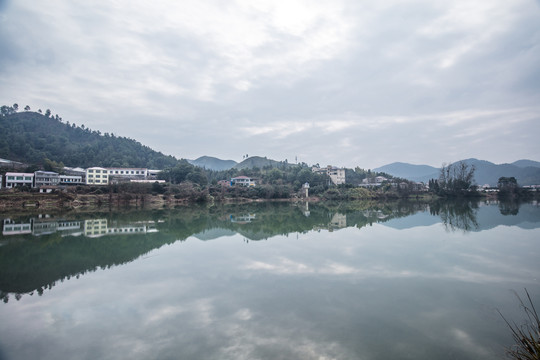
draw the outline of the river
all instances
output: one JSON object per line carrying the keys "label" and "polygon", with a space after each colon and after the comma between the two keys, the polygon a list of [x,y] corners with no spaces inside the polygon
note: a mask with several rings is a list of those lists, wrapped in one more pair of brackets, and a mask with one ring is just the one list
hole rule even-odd
{"label": "river", "polygon": [[507,318],[520,324],[524,317],[517,298],[527,289],[540,311],[540,207],[538,203],[458,202],[431,202],[302,204],[270,203],[182,208],[171,210],[19,215],[3,215],[0,246],[0,359],[399,359],[504,359],[506,348],[514,343],[500,312]]}

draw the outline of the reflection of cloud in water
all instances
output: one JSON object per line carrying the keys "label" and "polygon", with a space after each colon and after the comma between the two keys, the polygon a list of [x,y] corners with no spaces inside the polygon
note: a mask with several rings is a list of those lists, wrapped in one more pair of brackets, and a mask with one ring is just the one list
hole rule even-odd
{"label": "reflection of cloud in water", "polygon": [[[233,308],[227,313],[222,313],[220,300],[206,298],[197,300],[171,308],[167,307],[149,314],[139,313],[146,318],[144,322],[147,335],[144,341],[127,343],[123,335],[114,336],[105,346],[111,348],[117,345],[133,358],[140,359],[153,355],[149,345],[153,344],[166,352],[186,355],[190,358],[221,359],[263,359],[267,358],[296,359],[347,359],[352,357],[337,342],[317,339],[318,330],[301,319],[284,313],[270,317],[245,307]],[[220,299],[226,303],[228,299]]]}
{"label": "reflection of cloud in water", "polygon": [[452,328],[450,332],[455,344],[457,345],[468,353],[476,354],[481,357],[489,356],[490,351],[479,345],[479,341],[471,336],[471,335],[464,330],[456,328]]}
{"label": "reflection of cloud in water", "polygon": [[[290,275],[305,275],[312,274],[316,275],[353,276],[356,280],[378,278],[383,279],[406,278],[417,278],[443,280],[441,281],[456,280],[472,283],[483,283],[510,282],[523,281],[523,277],[524,273],[530,273],[530,271],[510,266],[503,266],[506,273],[506,275],[491,273],[487,271],[481,272],[468,269],[464,266],[454,265],[445,268],[441,268],[439,272],[433,271],[423,271],[407,269],[392,269],[379,264],[368,267],[355,267],[348,265],[335,262],[327,262],[319,267],[311,266],[289,259],[281,257],[276,263],[257,261],[250,262],[240,269],[266,272],[271,274],[287,276]],[[477,256],[473,259],[484,266],[496,268],[499,263],[499,261]],[[531,280],[535,275],[531,273]]]}
{"label": "reflection of cloud in water", "polygon": [[222,359],[308,359],[350,359],[353,354],[348,354],[337,342],[316,341],[308,337],[296,328],[272,328],[271,325],[263,325],[255,328],[236,325],[229,325],[225,330],[229,337],[230,341],[228,345],[221,350],[217,358]]}
{"label": "reflection of cloud in water", "polygon": [[153,323],[160,323],[166,319],[178,316],[180,314],[186,312],[186,307],[182,305],[178,305],[174,306],[167,306],[158,308],[148,314],[146,320],[145,327]]}
{"label": "reflection of cloud in water", "polygon": [[314,268],[305,264],[301,263],[282,257],[281,256],[276,264],[272,264],[267,262],[257,261],[252,261],[243,267],[243,269],[248,270],[267,270],[277,274],[307,274],[316,272]]}
{"label": "reflection of cloud in water", "polygon": [[[255,242],[246,247],[240,235],[212,242],[191,241],[172,243],[126,264],[92,272],[78,280],[73,279],[60,283],[41,297],[30,295],[3,305],[0,345],[6,352],[6,358],[31,359],[76,358],[90,353],[96,358],[260,359],[379,359],[383,358],[436,359],[491,359],[504,338],[494,334],[499,315],[488,318],[481,311],[501,305],[501,293],[510,287],[527,285],[538,278],[537,231],[500,226],[494,231],[463,233],[447,233],[438,225],[407,228],[399,231],[383,225],[375,224],[361,229],[350,227],[337,233],[308,231],[297,237],[285,237],[288,230],[274,236],[273,241]],[[167,235],[185,238],[191,233],[204,234],[200,227],[187,231],[182,221],[176,229],[160,228],[159,237]],[[102,246],[119,238],[94,238],[90,243]],[[363,223],[348,212],[347,221]],[[149,234],[144,238],[146,243],[159,234]],[[125,238],[131,245],[136,237]]]}

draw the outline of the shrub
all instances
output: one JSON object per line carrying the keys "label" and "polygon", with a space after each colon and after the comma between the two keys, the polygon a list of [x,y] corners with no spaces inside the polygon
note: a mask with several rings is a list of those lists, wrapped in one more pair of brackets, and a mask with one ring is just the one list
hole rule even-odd
{"label": "shrub", "polygon": [[521,307],[524,312],[527,319],[525,323],[520,326],[513,322],[511,323],[499,312],[511,331],[513,339],[515,340],[516,344],[506,350],[508,356],[513,359],[520,360],[540,360],[540,319],[528,292],[525,288],[526,297],[527,295],[528,305],[517,295]]}

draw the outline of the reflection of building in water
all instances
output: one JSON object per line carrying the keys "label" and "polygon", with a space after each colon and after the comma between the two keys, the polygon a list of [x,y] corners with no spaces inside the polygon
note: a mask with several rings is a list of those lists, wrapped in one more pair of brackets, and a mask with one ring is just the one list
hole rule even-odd
{"label": "reflection of building in water", "polygon": [[390,216],[384,213],[380,210],[365,210],[364,212],[363,210],[363,215],[367,218],[371,218],[375,217],[380,220],[384,219]]}
{"label": "reflection of building in water", "polygon": [[147,227],[144,225],[123,225],[125,226],[110,228],[106,231],[109,235],[114,234],[126,234],[147,233]]}
{"label": "reflection of building in water", "polygon": [[58,225],[57,230],[62,232],[62,236],[66,236],[68,235],[75,236],[82,235],[83,233],[82,225],[82,221],[74,220],[60,220],[59,222],[58,220]]}
{"label": "reflection of building in water", "polygon": [[32,234],[36,236],[51,234],[57,231],[58,224],[57,221],[45,218],[43,219],[32,219]]}
{"label": "reflection of building in water", "polygon": [[92,219],[90,220],[85,220],[84,223],[84,235],[88,237],[96,237],[105,235],[107,232],[108,227],[107,226],[107,219]]}
{"label": "reflection of building in water", "polygon": [[305,209],[303,213],[305,215],[303,216],[309,217],[310,215],[309,204],[310,203],[306,201],[305,205]]}
{"label": "reflection of building in water", "polygon": [[154,221],[141,221],[133,223],[123,224],[122,225],[114,223],[108,224],[107,219],[97,219],[93,220],[85,220],[85,236],[92,237],[98,237],[106,235],[115,235],[138,234],[144,234],[158,232]]}
{"label": "reflection of building in water", "polygon": [[240,216],[230,215],[230,221],[233,223],[244,224],[249,223],[256,218],[256,214],[245,214]]}
{"label": "reflection of building in water", "polygon": [[323,230],[327,230],[330,232],[335,231],[333,230],[341,229],[346,227],[347,219],[347,214],[335,213],[331,218],[327,226],[317,226],[313,228],[314,230],[318,231]]}
{"label": "reflection of building in water", "polygon": [[73,220],[57,219],[53,219],[48,215],[40,215],[36,218],[30,219],[28,223],[15,223],[15,221],[10,219],[4,219],[2,235],[16,235],[31,234],[35,236],[45,235],[60,232],[62,236],[76,236],[83,235],[89,237],[98,237],[106,235],[123,234],[137,234],[158,232],[155,221],[141,221],[127,224],[117,225],[116,223],[110,224],[107,219]]}
{"label": "reflection of building in water", "polygon": [[329,224],[330,230],[337,229],[345,228],[346,226],[346,221],[347,219],[346,214],[335,213],[337,214],[334,214]]}
{"label": "reflection of building in water", "polygon": [[54,220],[49,217],[49,215],[40,215],[36,218],[30,219],[28,223],[24,223],[16,224],[12,219],[4,219],[3,224],[3,230],[2,235],[13,235],[30,234],[37,236],[51,234],[57,232],[63,232],[62,237],[69,234],[74,235],[81,235],[81,221]]}
{"label": "reflection of building in water", "polygon": [[32,232],[31,227],[31,223],[20,223],[18,224],[14,221],[10,219],[4,219],[3,222],[3,228],[2,235],[6,236],[7,235],[12,235],[29,234]]}

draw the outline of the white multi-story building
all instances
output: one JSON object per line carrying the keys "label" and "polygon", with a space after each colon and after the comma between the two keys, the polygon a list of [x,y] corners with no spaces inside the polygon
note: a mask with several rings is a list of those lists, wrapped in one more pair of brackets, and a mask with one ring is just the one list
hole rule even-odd
{"label": "white multi-story building", "polygon": [[83,176],[77,175],[61,175],[59,176],[60,184],[65,185],[78,185],[86,183],[83,180]]}
{"label": "white multi-story building", "polygon": [[344,168],[340,168],[329,165],[325,168],[312,167],[312,172],[323,174],[325,174],[329,176],[333,184],[338,185],[347,183],[346,182],[346,175],[345,170]]}
{"label": "white multi-story building", "polygon": [[60,181],[59,174],[55,172],[45,171],[36,171],[34,174],[34,187],[39,188],[42,186],[55,186],[59,185]]}
{"label": "white multi-story building", "polygon": [[144,168],[106,168],[108,172],[109,178],[116,177],[116,178],[137,179],[146,179],[148,176],[148,169]]}
{"label": "white multi-story building", "polygon": [[5,176],[6,178],[6,188],[12,188],[20,186],[26,186],[33,187],[34,178],[34,174],[32,173],[23,173],[7,172]]}
{"label": "white multi-story building", "polygon": [[[63,169],[64,176],[71,176],[80,177],[81,181],[81,185],[86,183],[86,170],[82,168],[76,167],[77,168],[65,167]],[[65,183],[68,184],[75,183],[79,179],[77,178],[69,178],[69,181],[67,180],[68,178],[64,178],[66,179]]]}
{"label": "white multi-story building", "polygon": [[255,180],[246,176],[239,176],[234,178],[233,179],[232,177],[230,182],[231,186],[235,185],[250,186],[254,186],[256,185]]}
{"label": "white multi-story building", "polygon": [[86,170],[86,184],[89,185],[108,185],[109,183],[109,174],[108,169],[99,167],[92,167],[87,169]]}

